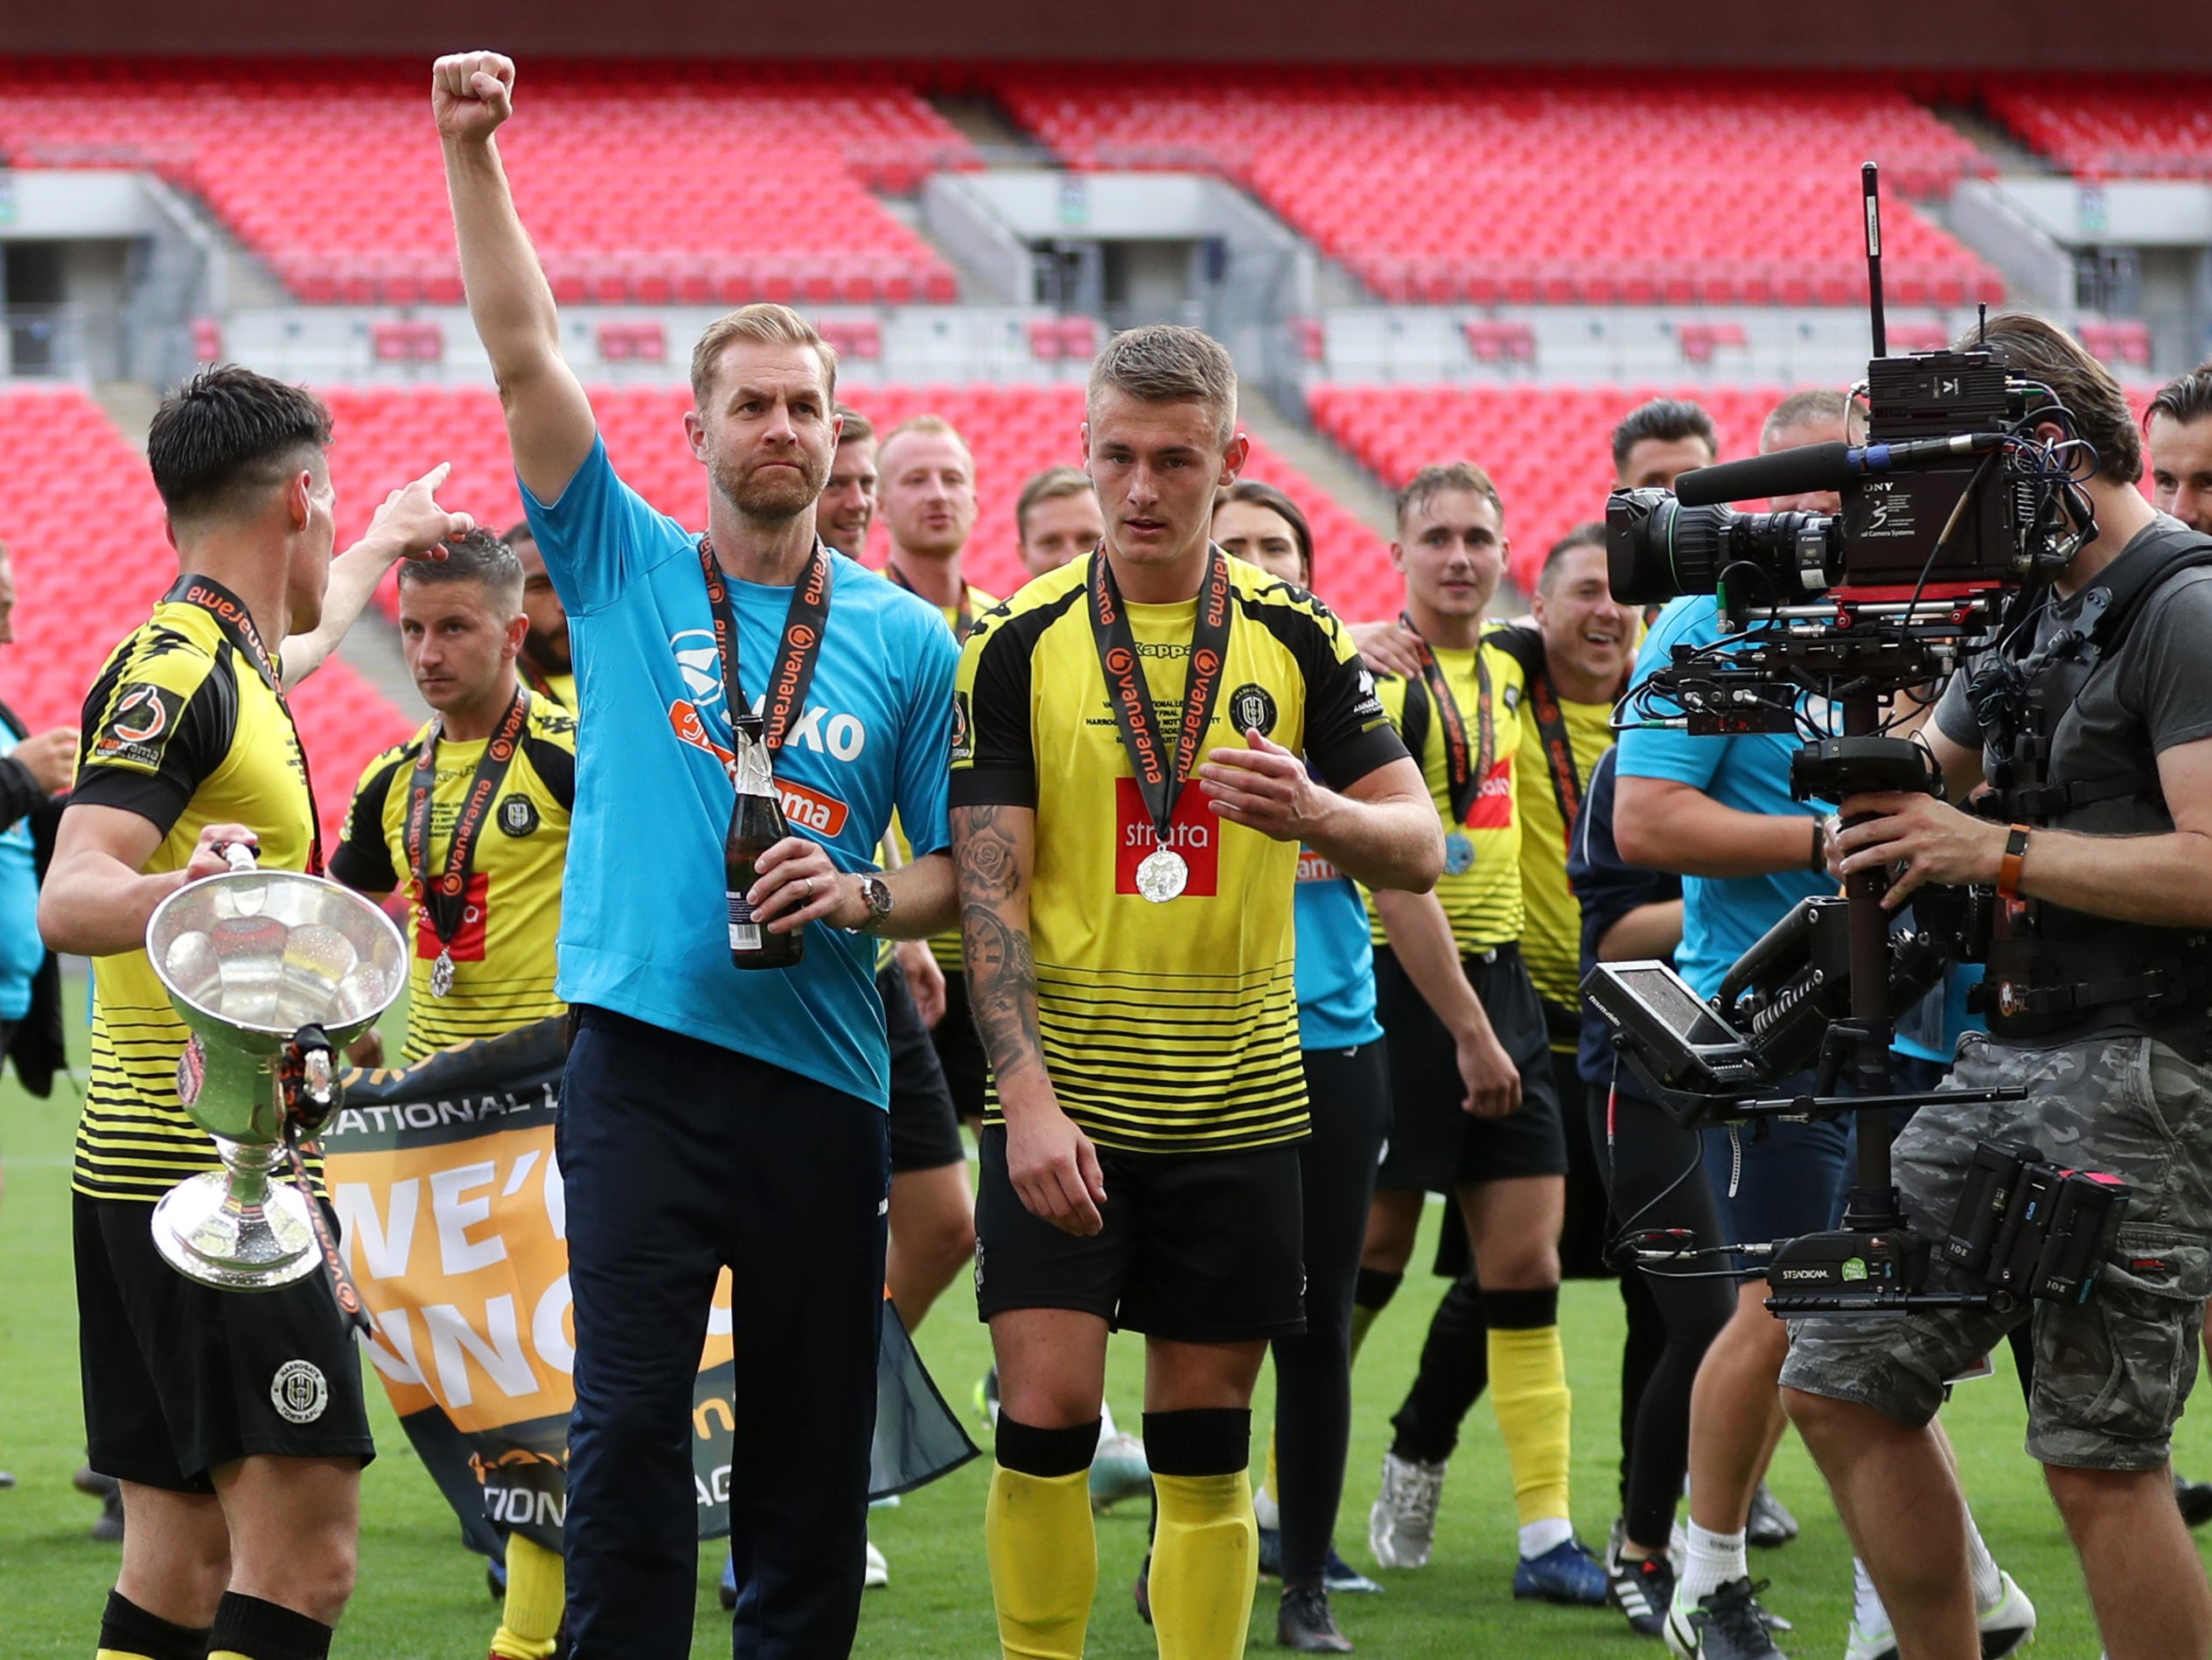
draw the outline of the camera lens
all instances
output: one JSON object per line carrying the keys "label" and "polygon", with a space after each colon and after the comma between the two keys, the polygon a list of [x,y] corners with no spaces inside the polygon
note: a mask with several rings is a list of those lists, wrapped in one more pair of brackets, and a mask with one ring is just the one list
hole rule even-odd
{"label": "camera lens", "polygon": [[1659,603],[1685,594],[1713,593],[1723,561],[1727,523],[1734,517],[1726,506],[1684,508],[1666,489],[1645,487],[1615,492],[1608,501],[1607,515],[1608,579],[1614,598],[1626,603]]}

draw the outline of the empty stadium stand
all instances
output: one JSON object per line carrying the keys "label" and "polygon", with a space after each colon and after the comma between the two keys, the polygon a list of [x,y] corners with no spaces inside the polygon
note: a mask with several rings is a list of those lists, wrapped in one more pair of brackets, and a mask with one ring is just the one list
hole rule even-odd
{"label": "empty stadium stand", "polygon": [[2212,178],[2212,113],[2202,79],[2134,75],[2027,76],[1986,77],[1978,90],[1985,109],[2030,146],[2056,161],[2069,172],[2089,178],[2126,177]]}
{"label": "empty stadium stand", "polygon": [[[1893,194],[1929,197],[1988,164],[1977,148],[1889,80],[1855,76],[1370,68],[1152,69],[1140,80],[1116,68],[1056,66],[997,73],[991,83],[1003,106],[1078,169],[1210,168],[1244,185],[1384,299],[1399,303],[1846,305],[1861,298],[1866,286],[1853,202],[1860,161],[1882,161]],[[1952,305],[2001,297],[2001,282],[1977,256],[1901,199],[1885,215],[1886,276],[1894,303]]]}
{"label": "empty stadium stand", "polygon": [[[0,695],[36,729],[77,722],[85,694],[114,643],[142,620],[175,577],[175,554],[164,538],[161,510],[144,463],[92,400],[78,388],[10,389],[0,395],[0,450],[10,461],[0,475],[0,540],[10,547],[19,598],[13,619],[15,644],[0,649]],[[332,845],[359,773],[373,754],[405,736],[411,723],[345,663],[333,659],[292,692],[291,702],[313,767],[326,845]]]}
{"label": "empty stadium stand", "polygon": [[[332,458],[342,535],[355,534],[391,482],[447,459],[456,469],[442,499],[497,526],[520,516],[520,502],[497,400],[489,390],[374,387],[327,391],[339,433]],[[976,456],[980,516],[964,568],[976,584],[1003,596],[1022,584],[1012,506],[1022,481],[1045,465],[1078,463],[1083,394],[1078,386],[842,387],[840,394],[884,430],[913,414],[933,410],[952,421],[969,442]],[[689,526],[704,527],[705,476],[682,443],[680,422],[691,397],[681,387],[595,389],[592,399],[611,457],[626,479],[655,506]],[[1279,457],[1258,447],[1249,473],[1286,489],[1310,515],[1317,540],[1317,589],[1330,603],[1357,617],[1395,607],[1398,589],[1383,540]],[[886,543],[880,523],[866,558],[880,564]]]}
{"label": "empty stadium stand", "polygon": [[[561,299],[740,303],[762,297],[817,303],[955,300],[952,267],[869,194],[869,186],[912,189],[928,169],[975,164],[972,147],[913,90],[878,66],[836,73],[781,65],[534,62],[517,94],[527,115],[500,142],[520,202]],[[412,60],[45,60],[18,58],[0,65],[0,153],[15,167],[146,166],[198,194],[301,300],[366,303],[456,303],[461,296],[422,62]]]}

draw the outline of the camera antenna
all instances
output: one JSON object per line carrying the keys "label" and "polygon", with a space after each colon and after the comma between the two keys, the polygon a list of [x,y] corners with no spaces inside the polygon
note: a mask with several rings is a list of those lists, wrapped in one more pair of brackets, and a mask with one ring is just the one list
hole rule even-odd
{"label": "camera antenna", "polygon": [[1873,356],[1878,359],[1887,357],[1886,324],[1881,273],[1881,255],[1877,164],[1872,161],[1862,164],[1861,175],[1865,225]]}

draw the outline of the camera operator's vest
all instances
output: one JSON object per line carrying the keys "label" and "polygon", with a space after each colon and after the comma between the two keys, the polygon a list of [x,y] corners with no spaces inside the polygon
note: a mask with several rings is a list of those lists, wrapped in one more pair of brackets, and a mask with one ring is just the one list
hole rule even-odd
{"label": "camera operator's vest", "polygon": [[[2007,643],[1975,669],[1968,694],[1985,736],[1985,768],[1993,789],[1974,805],[1981,815],[2013,823],[2109,835],[2169,833],[2173,828],[2147,731],[2138,728],[2125,743],[2096,750],[2067,729],[2085,690],[2100,675],[2112,672],[2125,637],[2152,595],[2181,572],[2212,565],[2212,539],[2174,525],[2160,525],[2115,560],[2083,593],[2072,622],[2036,644],[2051,592],[2030,597],[2018,617],[2007,617]],[[2194,1057],[2204,1053],[2212,1001],[2212,945],[2204,932],[2125,922],[2034,899],[2000,904],[1978,1006],[1995,1036],[2023,1041],[2113,1024],[2148,1030]]]}

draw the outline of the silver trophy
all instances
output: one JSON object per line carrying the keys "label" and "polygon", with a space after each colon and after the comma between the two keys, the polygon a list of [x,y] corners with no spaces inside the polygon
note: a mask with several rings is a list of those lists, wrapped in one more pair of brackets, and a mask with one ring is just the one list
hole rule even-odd
{"label": "silver trophy", "polygon": [[175,1008],[193,1034],[177,1065],[182,1109],[215,1140],[224,1168],[179,1182],[155,1206],[151,1227],[160,1253],[185,1276],[216,1288],[249,1290],[278,1288],[315,1272],[321,1259],[310,1196],[276,1173],[287,1159],[287,1119],[317,1125],[335,1104],[333,1050],[358,1038],[394,1000],[405,980],[405,944],[398,929],[377,905],[335,882],[300,873],[258,870],[248,850],[235,844],[226,849],[233,870],[186,884],[158,904],[148,925],[147,953]]}

